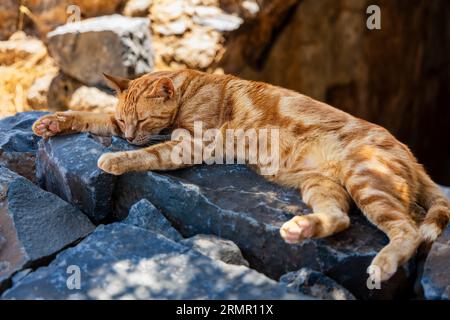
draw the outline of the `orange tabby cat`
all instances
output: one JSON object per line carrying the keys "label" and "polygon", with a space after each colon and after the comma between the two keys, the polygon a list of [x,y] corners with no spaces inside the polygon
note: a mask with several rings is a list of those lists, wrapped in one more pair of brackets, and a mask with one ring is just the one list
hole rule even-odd
{"label": "orange tabby cat", "polygon": [[[280,233],[286,242],[295,243],[307,238],[328,236],[348,228],[350,223],[348,212],[351,197],[368,219],[388,235],[390,241],[373,260],[372,265],[380,269],[382,281],[389,279],[401,265],[412,256],[421,242],[435,240],[448,223],[450,215],[450,203],[405,145],[399,142],[384,128],[354,117],[330,106],[295,92],[263,83],[247,81],[228,75],[212,75],[190,70],[173,72],[158,72],[146,75],[133,81],[105,75],[118,92],[119,103],[115,114],[98,114],[68,111],[42,117],[33,126],[34,133],[46,138],[59,134],[65,134],[77,132],[89,132],[100,135],[121,135],[131,143],[139,145],[145,144],[153,135],[168,127],[186,129],[193,133],[194,122],[202,121],[204,129],[213,128],[226,129],[279,128],[280,170],[267,178],[284,186],[299,188],[304,201],[312,208],[314,213],[293,218],[282,226]],[[119,175],[129,171],[170,170],[189,165],[176,163],[171,160],[171,153],[178,141],[169,141],[138,150],[103,154],[98,161],[98,166],[108,173]]]}

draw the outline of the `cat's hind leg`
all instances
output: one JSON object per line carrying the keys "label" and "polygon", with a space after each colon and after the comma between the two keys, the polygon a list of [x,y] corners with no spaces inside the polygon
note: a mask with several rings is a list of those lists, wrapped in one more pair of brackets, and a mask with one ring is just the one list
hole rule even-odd
{"label": "cat's hind leg", "polygon": [[380,281],[388,280],[396,271],[399,265],[404,263],[411,258],[422,241],[419,229],[409,212],[409,200],[403,197],[400,191],[408,187],[406,183],[400,177],[390,174],[367,169],[357,174],[349,175],[345,184],[355,202],[368,219],[386,234],[390,240],[388,245],[383,248],[376,256],[372,262],[371,265],[376,275],[377,271],[380,276]]}
{"label": "cat's hind leg", "polygon": [[341,231],[349,227],[350,220],[347,214],[349,207],[350,200],[347,191],[340,185],[336,182],[321,174],[311,174],[301,179],[300,185],[303,201],[313,209],[313,213],[294,217],[283,225],[280,230],[280,234],[287,243],[296,243],[306,238],[319,237],[325,237]]}

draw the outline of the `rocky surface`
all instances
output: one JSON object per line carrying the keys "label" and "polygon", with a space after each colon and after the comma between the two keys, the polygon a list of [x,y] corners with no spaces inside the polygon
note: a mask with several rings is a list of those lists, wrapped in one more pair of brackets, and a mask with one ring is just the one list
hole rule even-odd
{"label": "rocky surface", "polygon": [[314,298],[329,300],[355,300],[355,297],[346,289],[335,282],[334,280],[327,277],[321,273],[308,268],[302,268],[300,270],[283,275],[280,279],[280,283],[284,284],[293,292],[297,292],[316,297]]}
{"label": "rocky surface", "polygon": [[152,22],[151,26],[154,38],[156,66],[162,69],[175,69],[186,67],[204,70],[215,70],[217,64],[223,55],[226,38],[226,34],[239,28],[245,22],[238,14],[240,6],[235,7],[227,6],[227,12],[221,8],[221,1],[213,0],[191,0],[187,1],[181,0],[154,0],[149,10],[149,16]]}
{"label": "rocky surface", "polygon": [[35,170],[35,157],[37,148],[37,144],[40,138],[34,135],[31,130],[32,123],[40,117],[46,114],[45,112],[30,112],[26,113],[19,113],[12,117],[5,118],[0,120],[0,165],[10,169],[34,182],[36,181]]}
{"label": "rocky surface", "polygon": [[423,288],[423,294],[426,299],[437,300],[450,300],[450,225],[445,232],[434,242],[428,255],[425,262],[423,273],[421,280],[421,284]]}
{"label": "rocky surface", "polygon": [[221,32],[227,32],[237,30],[244,21],[239,17],[221,12],[220,8],[212,7],[202,7],[198,6],[194,10],[193,22],[197,24],[202,26],[206,26]]}
{"label": "rocky surface", "polygon": [[[125,150],[131,150],[136,148],[120,138],[114,137],[99,137],[86,133],[66,136],[58,136],[48,140],[40,142],[36,162],[36,175],[41,187],[56,194],[79,208],[88,215],[93,222],[98,223],[109,217],[112,209],[113,201],[112,197],[116,178],[99,169],[97,165],[98,158],[105,152]],[[149,142],[155,143],[168,138],[166,136],[157,136]]]}
{"label": "rocky surface", "polygon": [[94,139],[88,134],[77,134],[79,135],[62,136],[56,137],[40,143],[39,150],[37,154],[37,168],[36,172],[40,185],[45,189],[56,194],[67,201],[75,205],[88,215],[95,222],[99,222],[106,218],[111,212],[111,207],[112,195],[115,179],[112,175],[107,174],[97,167],[98,158],[104,153],[108,151],[100,142]]}
{"label": "rocky surface", "polygon": [[[117,151],[129,147],[122,139],[99,140],[85,134],[54,138],[40,144],[38,167],[39,176],[45,188],[54,192],[78,206],[92,218],[102,212],[101,217],[93,220],[98,221],[107,217],[112,200],[115,219],[125,219],[131,206],[142,199],[146,199],[156,206],[179,232],[186,237],[202,234],[212,234],[232,241],[237,244],[252,267],[275,279],[288,272],[307,267],[317,270],[334,279],[358,297],[390,297],[402,295],[408,288],[413,265],[402,268],[390,283],[386,284],[380,292],[366,289],[367,274],[365,270],[374,256],[387,242],[386,236],[370,225],[364,217],[357,213],[352,214],[352,228],[331,238],[306,241],[298,245],[286,245],[279,236],[279,227],[292,216],[309,212],[296,190],[287,190],[270,183],[243,166],[199,166],[184,170],[162,174],[153,172],[129,174],[119,177],[113,190],[113,177],[98,171],[96,161],[100,154],[109,150]],[[109,208],[101,211],[91,209],[101,204]],[[84,197],[78,196],[80,189],[86,191]],[[78,198],[66,195],[76,194]],[[68,178],[59,178],[62,174]]]}
{"label": "rocky surface", "polygon": [[114,112],[117,104],[118,100],[115,95],[106,92],[99,89],[95,87],[81,86],[74,91],[71,96],[68,104],[66,109],[77,111],[86,111],[100,113],[105,113]]}
{"label": "rocky surface", "polygon": [[230,240],[226,240],[213,235],[209,235],[199,234],[187,239],[182,240],[181,243],[186,246],[191,248],[205,255],[214,259],[222,261],[229,264],[249,266],[249,264],[242,255],[242,254],[238,246]]}
{"label": "rocky surface", "polygon": [[[231,293],[218,284],[213,285],[210,276],[217,273],[225,275],[219,281],[228,281],[238,287],[228,275],[229,270],[220,273],[217,266],[241,264],[241,268],[249,267],[275,280],[284,275],[281,282],[291,290],[326,299],[350,298],[375,299],[409,298],[417,275],[415,259],[399,269],[398,273],[378,290],[368,290],[366,269],[373,257],[387,242],[387,238],[367,221],[356,209],[351,212],[352,225],[348,230],[324,239],[308,240],[296,245],[285,244],[279,235],[279,227],[293,216],[310,212],[297,191],[272,184],[243,165],[205,165],[169,172],[130,173],[116,178],[97,169],[97,159],[104,152],[136,149],[122,139],[79,134],[52,138],[45,141],[33,136],[30,129],[33,121],[44,113],[35,112],[20,114],[0,121],[0,129],[6,134],[0,136],[0,147],[21,153],[38,151],[37,171],[40,185],[76,206],[95,223],[108,223],[115,219],[123,222],[97,228],[98,234],[117,233],[117,238],[109,242],[93,237],[72,249],[64,250],[49,266],[30,273],[17,274],[14,287],[4,297],[54,297],[58,295],[69,298],[142,297],[166,297],[153,286],[154,277],[165,278],[169,273],[157,273],[165,268],[169,270],[182,261],[191,261],[196,267],[184,269],[187,275],[197,274],[200,266],[212,274],[201,274],[194,286],[182,281],[183,292],[175,290],[169,280],[163,282],[169,297],[185,297],[188,293],[195,297],[243,297],[253,291],[252,286],[237,288],[238,292]],[[425,264],[423,273],[419,270],[419,282],[427,299],[448,299],[447,263],[448,231],[433,246]],[[76,212],[80,212],[59,198],[38,188],[23,178],[13,178],[30,189],[14,193],[15,203],[26,208],[44,193],[44,199]],[[75,292],[67,289],[62,277],[67,280],[66,267],[76,260],[85,262],[79,265],[88,278],[85,288]],[[138,283],[134,271],[120,273],[115,266],[116,260],[131,260],[131,271],[139,267],[142,259],[151,259],[155,273],[147,274],[142,289],[137,290]],[[175,258],[167,260],[155,252],[169,243]],[[8,242],[8,235],[0,230],[0,256]],[[108,283],[108,288],[121,288],[115,293],[98,289],[100,282]],[[64,228],[64,223],[56,218],[54,226]],[[101,257],[99,261],[88,261],[96,253]],[[153,254],[142,251],[149,243]],[[204,283],[208,290],[199,292],[200,283]],[[16,271],[27,268],[28,264],[20,264]],[[165,140],[168,136],[162,135],[153,142]],[[65,238],[57,234],[55,243]],[[32,269],[42,263],[33,262]],[[13,281],[9,274],[7,284]],[[93,274],[85,270],[96,270]],[[184,249],[178,252],[176,246]]]}
{"label": "rocky surface", "polygon": [[[71,104],[72,96],[76,90],[83,86],[83,83],[67,75],[61,71],[52,79],[52,80],[49,86],[47,96],[48,108],[51,112],[62,111],[68,110],[68,106]],[[92,97],[85,97],[85,99],[89,99]]]}
{"label": "rocky surface", "polygon": [[[92,18],[58,27],[47,35],[49,51],[63,72],[87,85],[93,86],[100,85],[107,86],[102,73],[106,73],[122,77],[133,78],[139,75],[149,72],[153,69],[153,58],[150,33],[149,32],[149,20],[142,18],[132,18],[119,15]],[[97,56],[101,53],[102,59],[92,59],[93,56]]]}
{"label": "rocky surface", "polygon": [[53,194],[43,191],[26,179],[1,166],[0,169],[0,233],[4,239],[0,251],[0,289],[7,285],[9,277],[18,271],[51,256],[70,244],[92,232],[94,227],[83,213],[71,205],[65,202]]}
{"label": "rocky surface", "polygon": [[102,88],[87,86],[75,79],[61,72],[53,78],[48,88],[46,99],[48,102],[48,109],[53,112],[58,111],[72,110],[77,111],[85,111],[101,113],[114,112],[117,101],[117,99],[111,90],[106,90]]}
{"label": "rocky surface", "polygon": [[[65,250],[47,267],[43,267],[28,275],[3,294],[2,299],[177,299],[309,299],[304,295],[287,293],[285,288],[274,281],[255,271],[242,266],[235,266],[211,259],[169,239],[144,229],[120,223],[99,227],[76,247]],[[72,290],[68,288],[68,276],[67,271],[70,266],[78,268],[80,277],[80,288]]]}
{"label": "rocky surface", "polygon": [[0,119],[0,147],[7,151],[28,152],[37,151],[37,144],[41,139],[41,138],[33,134],[31,128],[32,124],[40,117],[48,113],[45,112],[40,112],[37,111],[33,112],[19,113],[14,116]]}
{"label": "rocky surface", "polygon": [[128,217],[124,221],[124,223],[149,230],[162,235],[174,241],[179,241],[183,239],[176,229],[173,228],[168,220],[162,215],[160,211],[156,208],[147,200],[143,199],[132,206],[129,213]]}
{"label": "rocky surface", "polygon": [[178,171],[161,174],[152,172],[127,174],[118,178],[115,191],[115,215],[119,218],[125,217],[131,205],[140,199],[145,198],[159,208],[184,237],[189,237],[199,234],[213,234],[232,241],[237,244],[252,267],[259,271],[276,279],[287,272],[306,267],[319,271],[332,278],[345,287],[359,298],[388,298],[402,295],[409,290],[414,272],[414,263],[401,267],[391,281],[383,285],[381,290],[369,290],[366,286],[367,274],[366,269],[375,255],[387,242],[387,238],[367,221],[360,213],[355,212],[351,214],[352,225],[348,230],[328,238],[316,240],[308,240],[296,245],[285,244],[279,235],[279,227],[296,214],[305,214],[309,211],[296,190],[285,189],[268,182],[244,166],[216,165],[208,166],[204,165]]}
{"label": "rocky surface", "polygon": [[35,110],[40,110],[48,108],[48,92],[52,81],[57,74],[50,73],[38,78],[37,78],[29,89],[27,95],[27,101],[30,107]]}

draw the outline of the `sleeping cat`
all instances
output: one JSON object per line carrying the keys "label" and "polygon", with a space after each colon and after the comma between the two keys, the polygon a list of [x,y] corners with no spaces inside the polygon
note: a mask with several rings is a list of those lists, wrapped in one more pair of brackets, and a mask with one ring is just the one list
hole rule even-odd
{"label": "sleeping cat", "polygon": [[[300,189],[303,200],[314,210],[311,214],[296,216],[282,226],[279,233],[287,243],[297,243],[304,239],[325,237],[346,229],[350,223],[348,212],[351,198],[370,221],[388,235],[390,242],[376,255],[371,266],[379,268],[381,281],[389,279],[401,264],[405,263],[415,252],[421,242],[435,240],[448,223],[450,215],[450,202],[431,179],[406,146],[398,141],[384,128],[354,117],[344,112],[293,91],[263,83],[247,81],[228,75],[213,75],[191,70],[172,71],[157,72],[132,80],[105,75],[117,93],[119,101],[115,113],[102,114],[68,111],[45,116],[36,121],[33,126],[34,133],[45,138],[60,134],[87,132],[99,135],[116,135],[124,137],[132,144],[143,145],[154,135],[166,128],[183,128],[192,133],[194,129],[194,122],[201,121],[204,129],[216,128],[222,131],[228,129],[275,128],[279,130],[279,151],[280,159],[278,172],[266,178],[281,185]],[[179,142],[173,140],[137,150],[103,154],[98,161],[99,168],[117,176],[130,171],[173,170],[190,164],[172,162],[171,152]]]}

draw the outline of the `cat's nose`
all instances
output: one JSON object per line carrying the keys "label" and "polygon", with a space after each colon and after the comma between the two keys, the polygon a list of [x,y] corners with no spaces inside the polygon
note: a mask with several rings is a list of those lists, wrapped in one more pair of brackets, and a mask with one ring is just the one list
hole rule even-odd
{"label": "cat's nose", "polygon": [[128,142],[132,142],[135,138],[134,136],[125,136],[125,137]]}

